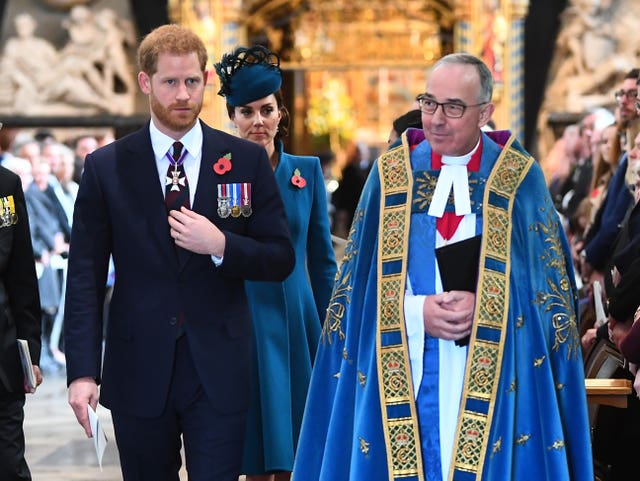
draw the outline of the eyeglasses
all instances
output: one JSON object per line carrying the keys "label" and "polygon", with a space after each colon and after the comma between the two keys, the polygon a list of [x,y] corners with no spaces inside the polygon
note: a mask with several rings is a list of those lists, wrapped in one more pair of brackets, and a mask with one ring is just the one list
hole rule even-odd
{"label": "eyeglasses", "polygon": [[635,106],[636,110],[640,111],[640,101],[636,101]]}
{"label": "eyeglasses", "polygon": [[443,103],[440,103],[430,98],[423,95],[417,97],[420,109],[423,113],[430,114],[434,114],[440,105],[445,116],[449,118],[459,118],[463,116],[467,108],[482,106],[490,102],[482,102],[477,104],[467,105],[456,103],[447,102]]}
{"label": "eyeglasses", "polygon": [[616,100],[621,100],[624,96],[628,99],[636,99],[638,95],[638,91],[637,89],[634,89],[630,90],[626,90],[628,91],[622,90],[616,91],[614,95]]}

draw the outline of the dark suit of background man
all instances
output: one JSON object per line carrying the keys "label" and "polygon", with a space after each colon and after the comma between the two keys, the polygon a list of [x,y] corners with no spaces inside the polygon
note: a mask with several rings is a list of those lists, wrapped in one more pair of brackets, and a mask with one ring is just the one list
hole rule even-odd
{"label": "dark suit of background man", "polygon": [[25,396],[25,382],[18,351],[17,338],[28,340],[32,362],[35,367],[37,385],[43,381],[38,367],[41,345],[40,302],[27,213],[21,182],[18,176],[4,167],[0,167],[0,480],[5,481],[31,480],[31,475],[24,456],[25,443],[23,428]]}
{"label": "dark suit of background man", "polygon": [[[248,406],[251,351],[251,321],[244,288],[244,280],[283,281],[293,269],[294,257],[281,198],[264,148],[213,129],[198,120],[206,79],[207,52],[201,40],[190,31],[175,25],[164,25],[148,34],[138,48],[139,87],[149,98],[152,121],[143,128],[88,155],[75,206],[69,261],[64,327],[70,402],[79,422],[90,435],[86,404],[96,407],[100,383],[100,403],[111,410],[124,480],[179,481],[181,436],[184,443],[187,470],[191,481],[236,481],[239,474],[246,412]],[[115,264],[115,282],[110,307],[104,357],[102,362],[102,308],[110,254]],[[182,191],[188,185],[190,208],[166,209],[165,186]],[[173,142],[180,140],[187,151],[179,181],[174,185],[168,171],[172,169]],[[225,209],[226,201],[242,203],[243,209]]]}

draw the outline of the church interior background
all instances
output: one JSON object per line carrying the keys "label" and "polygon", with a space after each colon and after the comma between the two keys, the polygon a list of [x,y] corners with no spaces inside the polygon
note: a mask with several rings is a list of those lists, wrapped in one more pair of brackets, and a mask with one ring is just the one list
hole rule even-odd
{"label": "church interior background", "polygon": [[[113,131],[116,138],[144,125],[149,116],[147,101],[136,84],[135,52],[142,37],[157,26],[171,22],[183,24],[197,32],[209,47],[210,67],[238,45],[264,44],[281,55],[284,75],[283,92],[293,123],[286,150],[297,155],[314,155],[331,148],[337,155],[336,174],[353,142],[366,143],[372,156],[384,149],[393,120],[413,106],[415,96],[423,91],[430,68],[439,57],[454,51],[466,51],[482,57],[492,69],[496,81],[494,121],[498,129],[511,129],[538,160],[543,161],[565,125],[576,122],[587,111],[600,107],[614,110],[614,92],[625,73],[640,63],[640,0],[0,0],[0,123],[26,130],[51,130],[59,140],[69,140],[92,129]],[[28,458],[33,469],[52,474],[33,477],[40,481],[92,479],[107,480],[121,479],[115,448],[107,449],[104,472],[98,470],[92,445],[79,430],[66,403],[66,385],[45,381],[43,393],[27,402]],[[210,125],[233,133],[215,74],[208,83],[202,117]],[[57,408],[52,399],[65,404]]]}
{"label": "church interior background", "polygon": [[[416,95],[423,91],[428,70],[440,56],[455,51],[466,51],[482,57],[494,72],[496,112],[493,119],[498,129],[511,129],[532,153],[544,156],[560,127],[596,106],[612,107],[614,85],[638,60],[637,42],[624,42],[611,26],[620,21],[620,31],[629,36],[626,20],[640,17],[640,2],[629,0],[331,0],[316,1],[295,0],[1,0],[0,118],[5,124],[29,127],[115,127],[119,134],[138,127],[148,118],[147,106],[136,85],[135,51],[141,37],[157,25],[169,22],[184,24],[199,33],[210,49],[210,66],[237,45],[264,44],[281,55],[284,75],[283,91],[293,122],[287,149],[295,154],[315,154],[328,148],[342,154],[350,142],[364,142],[375,152],[385,148],[392,120],[412,107]],[[232,132],[214,74],[209,81],[202,118],[211,125]],[[32,58],[26,78],[19,78],[16,58]]]}

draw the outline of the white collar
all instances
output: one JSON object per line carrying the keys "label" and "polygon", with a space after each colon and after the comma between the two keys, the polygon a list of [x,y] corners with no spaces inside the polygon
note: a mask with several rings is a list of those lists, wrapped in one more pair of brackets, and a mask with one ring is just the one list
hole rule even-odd
{"label": "white collar", "polygon": [[[202,126],[198,120],[195,125],[185,134],[179,140],[190,155],[195,158],[199,158],[201,153],[203,138]],[[176,140],[161,132],[155,125],[153,119],[151,119],[150,126],[150,135],[152,145],[156,159],[164,157]]]}
{"label": "white collar", "polygon": [[465,215],[471,213],[470,196],[468,178],[467,165],[479,147],[480,143],[480,137],[475,147],[467,154],[460,156],[442,156],[442,166],[434,192],[431,204],[428,211],[428,215],[440,218],[444,215],[445,209],[452,189],[453,189],[455,210],[456,215]]}

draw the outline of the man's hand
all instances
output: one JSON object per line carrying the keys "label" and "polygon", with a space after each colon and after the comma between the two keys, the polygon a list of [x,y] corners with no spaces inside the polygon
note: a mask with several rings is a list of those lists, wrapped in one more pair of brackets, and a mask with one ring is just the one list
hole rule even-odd
{"label": "man's hand", "polygon": [[612,343],[614,343],[619,350],[620,348],[620,344],[628,332],[631,327],[632,322],[623,322],[617,321],[610,316],[609,319],[609,337]]}
{"label": "man's hand", "polygon": [[98,392],[98,387],[95,380],[90,377],[84,377],[73,380],[69,386],[68,400],[80,425],[84,428],[87,437],[92,437],[89,419],[87,409],[88,404],[95,410],[99,399]]}
{"label": "man's hand", "polygon": [[611,270],[611,277],[612,283],[614,287],[618,287],[619,284],[622,279],[622,276],[617,267],[615,264]]}
{"label": "man's hand", "polygon": [[582,251],[584,247],[584,243],[583,240],[576,240],[570,244],[570,247],[572,258],[576,264],[577,265],[581,264],[580,263],[580,256]]}
{"label": "man's hand", "polygon": [[475,300],[475,294],[470,292],[462,291],[453,291],[429,296],[426,296],[423,308],[423,316],[425,329],[427,333],[433,337],[450,340],[456,340],[461,339],[470,334],[471,330]]}
{"label": "man's hand", "polygon": [[184,207],[179,211],[172,209],[169,213],[168,221],[171,228],[170,233],[177,246],[199,254],[212,255],[218,257],[223,257],[226,241],[224,234],[211,222],[207,218]]}
{"label": "man's hand", "polygon": [[35,393],[37,388],[43,381],[43,377],[40,368],[36,365],[34,363],[33,368],[35,375],[35,379],[36,385],[32,388],[27,385],[27,382],[25,378],[24,385],[24,392],[27,393]]}
{"label": "man's hand", "polygon": [[587,351],[596,343],[597,337],[597,330],[594,326],[594,328],[589,328],[583,335],[581,339],[581,343],[583,350]]}
{"label": "man's hand", "polygon": [[594,269],[586,258],[585,250],[582,250],[580,254],[580,263],[579,267],[581,276],[584,282],[590,278],[592,274]]}

